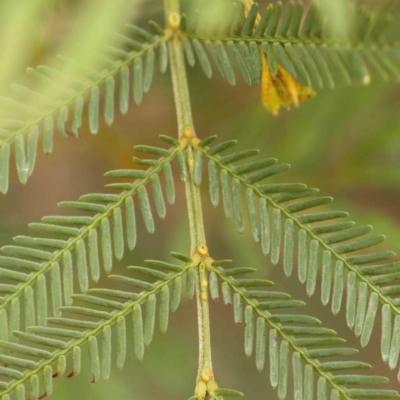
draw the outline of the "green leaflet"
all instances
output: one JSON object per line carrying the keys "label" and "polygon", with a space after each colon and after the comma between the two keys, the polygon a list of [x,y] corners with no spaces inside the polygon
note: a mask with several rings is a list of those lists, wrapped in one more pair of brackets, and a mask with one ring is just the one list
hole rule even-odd
{"label": "green leaflet", "polygon": [[331,293],[332,279],[332,261],[331,256],[332,258],[331,252],[326,249],[323,253],[322,274],[321,293],[321,297],[322,303],[326,306],[329,302]]}
{"label": "green leaflet", "polygon": [[17,171],[19,179],[21,183],[25,184],[27,180],[27,168],[26,163],[25,146],[24,139],[22,135],[19,135],[16,139],[15,144],[14,142]]}
{"label": "green leaflet", "polygon": [[89,118],[89,123],[90,131],[93,135],[98,133],[99,125],[99,109],[100,95],[100,91],[98,86],[95,86],[91,91],[90,95],[88,108]]}
{"label": "green leaflet", "polygon": [[28,178],[31,176],[35,167],[36,159],[36,153],[38,144],[39,136],[39,129],[37,125],[36,125],[32,127],[33,128],[29,131],[27,144],[26,161],[26,166],[27,170],[26,173]]}
{"label": "green leaflet", "polygon": [[37,375],[33,375],[30,380],[31,390],[31,395],[34,400],[35,398],[35,400],[39,398],[39,378]]}
{"label": "green leaflet", "polygon": [[311,365],[306,365],[304,371],[304,387],[303,392],[304,396],[304,400],[311,400],[313,399],[314,389],[314,373]]}
{"label": "green leaflet", "polygon": [[127,113],[129,108],[129,101],[130,95],[129,91],[130,87],[130,74],[129,69],[125,64],[125,66],[121,68],[120,75],[120,90],[119,105],[120,111],[123,115]]}
{"label": "green leaflet", "polygon": [[186,152],[182,152],[184,151],[180,152],[179,152],[176,157],[177,157],[178,167],[179,171],[180,179],[184,181],[186,180],[187,172],[185,156]]}
{"label": "green leaflet", "polygon": [[153,195],[156,207],[157,213],[161,219],[164,219],[166,215],[166,211],[164,199],[161,186],[160,180],[158,176],[159,175],[154,175],[151,179],[151,183],[152,187]]}
{"label": "green leaflet", "polygon": [[235,293],[233,297],[233,306],[234,318],[234,322],[237,324],[241,324],[243,319],[243,315],[242,302],[240,295],[237,293]]}
{"label": "green leaflet", "polygon": [[285,221],[284,248],[283,262],[285,275],[288,277],[291,275],[293,268],[294,246],[294,228],[293,221],[289,219]]}
{"label": "green leaflet", "polygon": [[74,348],[73,346],[72,362],[73,360],[72,366],[73,364],[73,372],[74,376],[78,376],[80,374],[81,368],[81,351],[80,347],[76,346]]}
{"label": "green leaflet", "polygon": [[357,306],[356,311],[354,331],[357,337],[358,336],[360,335],[363,329],[367,303],[368,297],[367,299],[368,293],[367,286],[364,282],[360,282],[358,286]]}
{"label": "green leaflet", "polygon": [[397,365],[399,356],[400,348],[400,317],[396,316],[394,322],[392,338],[390,346],[389,357],[388,363],[390,368],[390,369],[394,369]]}
{"label": "green leaflet", "polygon": [[[51,267],[50,274],[51,298],[52,298],[53,314],[56,318],[60,316],[60,308],[62,305],[62,297],[61,280],[61,276],[60,267],[58,263],[54,263]],[[29,324],[31,325],[26,326],[33,326],[33,324]],[[32,299],[33,297],[33,290],[32,292]],[[28,289],[33,289],[29,287]],[[33,302],[32,305],[33,308]]]}
{"label": "green leaflet", "polygon": [[245,60],[239,48],[233,41],[229,41],[228,43],[228,47],[236,62],[244,80],[248,85],[251,85],[252,79],[249,72],[248,71]]}
{"label": "green leaflet", "polygon": [[320,377],[318,380],[317,387],[317,399],[320,400],[327,400],[327,387],[326,380],[324,377]]}
{"label": "green leaflet", "polygon": [[117,321],[116,328],[117,326],[117,351],[116,349],[117,356],[117,360],[116,362],[118,369],[122,369],[124,367],[126,356],[127,347],[126,338],[126,321],[124,317],[119,317]]}
{"label": "green leaflet", "polygon": [[251,357],[253,351],[254,335],[254,316],[252,308],[248,305],[245,310],[245,343],[244,345],[245,349],[245,353],[247,357]]}
{"label": "green leaflet", "polygon": [[[17,400],[24,400],[26,395],[25,394],[25,387],[23,385],[19,385],[16,392]],[[46,389],[48,389],[48,385],[44,385],[46,386]],[[47,381],[48,383],[48,380]]]}
{"label": "green leaflet", "polygon": [[100,228],[101,234],[101,243],[102,255],[105,273],[110,273],[112,268],[112,248],[111,231],[109,219],[105,218],[101,222]]}
{"label": "green leaflet", "polygon": [[166,43],[163,41],[161,41],[159,49],[159,66],[161,73],[165,73],[168,67],[168,49]]}
{"label": "green leaflet", "polygon": [[60,356],[57,361],[57,377],[62,377],[65,375],[66,367],[66,357],[64,356]]}
{"label": "green leaflet", "polygon": [[[98,282],[100,275],[100,266],[98,244],[98,236],[96,230],[92,229],[89,233],[88,247],[89,255],[89,261],[91,277],[94,282]],[[73,294],[73,290],[69,290],[69,293]],[[72,272],[72,264],[70,267],[71,274]],[[72,279],[72,275],[70,278],[68,275],[68,280]]]}
{"label": "green leaflet", "polygon": [[381,351],[383,362],[387,362],[389,358],[389,353],[391,341],[392,327],[392,320],[391,311],[388,305],[384,305],[382,308],[382,326],[381,347]]}
{"label": "green leaflet", "polygon": [[251,230],[254,238],[257,243],[260,242],[260,232],[257,212],[256,199],[254,192],[250,189],[246,189],[246,198],[248,211]]}
{"label": "green leaflet", "polygon": [[225,170],[221,170],[220,176],[222,193],[223,202],[225,214],[227,218],[231,218],[232,216],[232,198],[231,189],[230,178]]}
{"label": "green leaflet", "polygon": [[[33,288],[29,287],[25,289],[24,295],[24,299],[25,321],[25,326],[27,327],[34,326],[35,324],[35,308],[34,297],[34,293]],[[4,333],[0,335],[0,337],[5,336]],[[7,338],[3,338],[2,340],[6,339]]]}
{"label": "green leaflet", "polygon": [[193,175],[195,184],[198,186],[200,185],[202,181],[203,157],[201,153],[200,152],[196,152],[194,158],[194,164]]}
{"label": "green leaflet", "polygon": [[181,298],[182,285],[182,281],[181,277],[177,277],[173,283],[172,288],[171,303],[170,307],[172,312],[175,312],[179,306]]}
{"label": "green leaflet", "polygon": [[146,304],[146,308],[144,324],[144,342],[146,346],[150,345],[153,337],[155,325],[156,305],[157,299],[156,301],[156,297],[153,293],[149,298]]}
{"label": "green leaflet", "polygon": [[213,161],[209,161],[208,166],[209,185],[209,189],[212,205],[213,203],[214,207],[218,206],[219,202],[219,187],[218,174],[218,170],[216,165]]}
{"label": "green leaflet", "polygon": [[165,187],[167,200],[169,204],[174,204],[175,202],[175,193],[174,180],[170,163],[166,163],[163,168],[163,172],[165,183]]}
{"label": "green leaflet", "polygon": [[185,55],[186,60],[190,67],[194,67],[194,66],[196,62],[194,52],[192,46],[190,42],[187,38],[185,38],[182,40],[182,44]]}
{"label": "green leaflet", "polygon": [[141,211],[143,219],[145,223],[146,229],[147,229],[149,233],[154,233],[155,228],[154,227],[154,221],[152,213],[150,206],[148,195],[145,187],[141,186],[138,191],[139,201]]}
{"label": "green leaflet", "polygon": [[332,310],[333,314],[337,314],[339,311],[341,307],[343,293],[344,285],[344,267],[342,262],[338,261],[336,264],[334,274],[334,283],[332,297]]}
{"label": "green leaflet", "polygon": [[266,335],[266,328],[265,323],[261,318],[257,318],[256,327],[256,366],[259,371],[263,370],[265,361],[265,357]]}
{"label": "green leaflet", "polygon": [[48,364],[44,369],[43,375],[44,379],[44,387],[46,392],[50,397],[53,392],[53,371],[52,369]]}
{"label": "green leaflet", "polygon": [[[20,327],[21,308],[19,299],[17,298],[16,298],[12,300],[10,308],[9,324],[10,332],[19,331]],[[9,339],[11,343],[12,342],[16,342],[18,341],[15,337],[10,335]]]}
{"label": "green leaflet", "polygon": [[303,398],[303,368],[300,354],[296,352],[294,354],[293,352],[292,363],[293,368],[294,390],[294,399],[297,400],[302,400]]}
{"label": "green leaflet", "polygon": [[282,400],[286,398],[287,390],[288,377],[289,357],[289,343],[285,340],[281,342],[280,348],[279,361],[280,372],[279,376],[278,393],[278,397]]}
{"label": "green leaflet", "polygon": [[[63,281],[64,297],[64,301],[67,306],[70,306],[72,303],[72,299],[71,297],[74,292],[73,283],[73,271],[72,258],[70,253],[66,252],[63,257],[63,263],[62,261],[63,269]],[[89,241],[90,239],[90,234],[89,236]]]}
{"label": "green leaflet", "polygon": [[83,240],[79,240],[77,244],[76,251],[76,261],[78,273],[78,278],[81,291],[85,293],[88,289],[88,282],[87,263],[86,248],[85,244]]}
{"label": "green leaflet", "polygon": [[102,358],[102,362],[101,366],[102,378],[107,381],[110,377],[111,369],[111,328],[110,326],[106,326],[103,330],[102,335],[102,352],[101,356]]}
{"label": "green leaflet", "polygon": [[132,73],[133,79],[133,95],[134,101],[137,105],[141,104],[143,97],[143,64],[141,58],[136,58],[133,63],[133,69]]}
{"label": "green leaflet", "polygon": [[[47,297],[46,282],[45,278],[42,274],[38,279],[36,286],[36,296],[37,318],[37,324],[40,326],[45,326],[47,317]],[[69,256],[70,259],[70,255],[68,252]]]}
{"label": "green leaflet", "polygon": [[209,286],[210,294],[212,299],[215,300],[219,299],[219,291],[218,286],[219,284],[217,276],[215,272],[213,271],[212,270],[209,276]]}
{"label": "green leaflet", "polygon": [[148,93],[150,89],[152,83],[154,72],[155,56],[155,52],[153,48],[152,48],[147,51],[145,62],[143,84],[143,92]]}
{"label": "green leaflet", "polygon": [[[211,51],[211,56],[218,58],[219,62],[217,61],[216,60],[217,66],[220,65],[222,66],[223,74],[229,83],[234,86],[236,82],[235,76],[227,54],[225,49],[223,43],[219,41],[218,40],[215,44],[215,52],[216,50],[215,56],[214,56],[214,52]],[[209,48],[210,50],[210,45]]]}
{"label": "green leaflet", "polygon": [[132,250],[135,248],[137,239],[136,222],[136,220],[134,204],[132,197],[128,197],[125,201],[126,223],[127,237],[127,241],[129,249]]}
{"label": "green leaflet", "polygon": [[229,74],[230,79],[229,82],[231,85],[234,84],[234,80],[232,78],[232,73],[230,68],[225,65],[224,64],[224,60],[220,57],[217,49],[216,48],[216,44],[219,43],[221,46],[221,42],[218,42],[215,43],[209,40],[206,40],[204,44],[215,64],[218,70],[222,77],[228,80],[228,79],[225,74],[225,69],[227,69]]}
{"label": "green leaflet", "polygon": [[251,77],[252,82],[254,82],[254,84],[258,85],[260,81],[260,77],[257,72],[258,68],[257,69],[254,63],[254,60],[248,46],[244,41],[240,41],[238,45],[238,49],[241,56],[244,61],[247,65],[248,70]]}
{"label": "green leaflet", "polygon": [[52,116],[47,116],[44,122],[43,130],[43,150],[45,154],[51,153],[53,149],[53,144],[54,124],[54,120]]}
{"label": "green leaflet", "polygon": [[91,371],[94,377],[94,382],[97,382],[100,378],[100,362],[98,345],[97,338],[93,336],[92,335],[89,339],[88,343],[89,347],[89,353],[90,359]]}
{"label": "green leaflet", "polygon": [[168,326],[169,318],[170,296],[170,291],[168,286],[164,286],[161,291],[160,297],[159,316],[159,323],[160,333],[165,334],[167,330]]}
{"label": "green leaflet", "polygon": [[311,296],[313,295],[316,287],[316,283],[318,270],[319,258],[319,243],[315,240],[311,240],[310,244],[308,272],[307,279],[306,290],[308,295]]}
{"label": "green leaflet", "polygon": [[245,36],[250,36],[253,32],[258,11],[258,4],[254,2],[251,7],[246,20],[242,29],[242,35]]}
{"label": "green leaflet", "polygon": [[261,240],[262,250],[264,254],[268,254],[270,251],[270,222],[268,208],[268,203],[264,200],[266,199],[260,199],[260,203],[259,206],[260,210],[261,230]]}
{"label": "green leaflet", "polygon": [[241,234],[244,230],[244,225],[242,209],[242,196],[241,185],[238,179],[233,179],[232,184],[233,209],[235,219],[236,227]]}
{"label": "green leaflet", "polygon": [[111,126],[114,120],[114,105],[115,85],[115,81],[114,77],[110,77],[106,80],[105,84],[105,88],[104,109],[104,115],[105,121],[108,126]]}
{"label": "green leaflet", "polygon": [[206,76],[211,79],[212,73],[212,69],[207,55],[202,44],[197,40],[192,40],[194,51]]}
{"label": "green leaflet", "polygon": [[269,337],[269,344],[270,366],[270,381],[273,388],[277,387],[279,383],[279,346],[277,338],[277,330],[271,330]]}
{"label": "green leaflet", "polygon": [[293,47],[289,42],[285,47],[286,52],[287,52],[291,59],[294,66],[298,72],[302,80],[307,86],[311,86],[311,80],[306,68],[305,67],[302,60],[297,51]]}
{"label": "green leaflet", "polygon": [[[355,274],[351,272],[348,274],[347,281],[347,288],[346,311],[346,318],[347,324],[349,328],[353,328],[355,320],[356,314],[356,310],[357,288],[357,284]],[[361,312],[362,308],[361,306],[360,310]]]}
{"label": "green leaflet", "polygon": [[117,260],[121,260],[123,256],[124,252],[124,241],[123,230],[122,217],[122,213],[120,208],[117,208],[113,210],[113,236],[114,248],[115,256]]}
{"label": "green leaflet", "polygon": [[66,137],[67,135],[65,124],[68,119],[69,110],[68,107],[64,106],[59,110],[57,120],[57,127],[58,131],[62,136]]}
{"label": "green leaflet", "polygon": [[227,282],[223,282],[221,287],[222,289],[223,300],[225,305],[229,305],[232,304],[232,297],[231,290]]}
{"label": "green leaflet", "polygon": [[279,261],[280,255],[281,238],[282,234],[281,231],[282,229],[281,214],[280,210],[274,209],[272,212],[272,226],[271,249],[271,262],[276,265]]}
{"label": "green leaflet", "polygon": [[298,235],[298,274],[299,280],[302,284],[306,281],[307,277],[308,259],[308,255],[307,236],[306,232],[304,229],[300,229]]}

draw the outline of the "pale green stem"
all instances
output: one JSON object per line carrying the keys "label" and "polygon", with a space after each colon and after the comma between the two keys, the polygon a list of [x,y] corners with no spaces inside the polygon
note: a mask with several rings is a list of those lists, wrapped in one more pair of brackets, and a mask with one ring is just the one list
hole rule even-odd
{"label": "pale green stem", "polygon": [[[178,137],[182,138],[186,132],[190,132],[195,136],[190,101],[182,44],[178,34],[174,34],[168,44],[169,50],[170,65],[178,125]],[[207,273],[204,264],[202,262],[195,271],[196,275],[196,294],[198,317],[199,341],[199,365],[197,381],[204,380],[213,379],[211,353],[211,345],[209,311],[208,295],[207,284],[208,286]],[[185,185],[191,241],[191,254],[197,253],[199,246],[206,246],[200,194],[199,188],[195,185],[193,176],[194,154],[193,148],[189,145],[186,150],[186,155],[188,170],[188,175],[185,181]],[[179,4],[178,0],[164,0],[166,20],[167,26],[170,26],[170,17],[171,13],[177,13],[179,16]],[[204,379],[205,374],[208,376]]]}

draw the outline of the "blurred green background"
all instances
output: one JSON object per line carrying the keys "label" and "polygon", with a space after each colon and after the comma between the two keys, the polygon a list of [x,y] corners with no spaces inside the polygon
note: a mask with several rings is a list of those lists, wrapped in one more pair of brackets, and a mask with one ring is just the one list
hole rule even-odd
{"label": "blurred green background", "polygon": [[[292,165],[292,170],[277,179],[281,182],[299,181],[321,189],[321,194],[334,196],[336,200],[332,208],[348,210],[357,223],[374,225],[376,233],[385,233],[388,237],[385,247],[400,252],[399,222],[400,180],[400,87],[396,84],[373,81],[369,87],[342,87],[319,91],[316,98],[289,112],[283,111],[279,117],[272,117],[261,107],[258,87],[247,87],[237,73],[238,86],[232,87],[220,78],[215,68],[211,81],[196,67],[188,72],[196,131],[200,138],[216,134],[222,140],[236,138],[240,149],[259,148],[263,156],[277,158]],[[132,167],[133,146],[137,144],[159,145],[158,134],[175,136],[177,127],[169,73],[164,76],[157,74],[152,89],[139,108],[132,104],[127,116],[117,116],[114,126],[107,128],[103,122],[97,137],[89,134],[86,120],[79,139],[56,137],[54,153],[47,155],[39,154],[35,172],[25,187],[18,183],[16,173],[12,170],[10,192],[0,198],[0,245],[12,244],[12,236],[28,233],[27,223],[39,221],[44,215],[59,214],[57,203],[63,200],[75,200],[83,194],[100,191],[108,181],[103,175],[107,170]],[[89,385],[92,378],[87,371],[75,379],[61,379],[55,382],[55,398],[62,400],[93,399],[99,400],[115,398],[122,400],[185,399],[192,395],[197,369],[197,332],[195,303],[184,296],[180,309],[170,317],[170,328],[165,336],[157,334],[152,345],[147,350],[143,362],[138,362],[130,351],[125,369],[121,372],[114,369],[110,381]],[[211,305],[214,368],[218,384],[245,392],[247,399],[278,398],[269,385],[268,368],[261,373],[256,370],[254,359],[246,360],[243,349],[243,327],[233,325],[232,311],[220,302]],[[259,269],[259,275],[276,281],[277,290],[289,291],[295,298],[306,299],[305,291],[294,276],[286,280],[280,266],[273,267],[252,239],[248,228],[243,236],[237,233],[232,220],[225,220],[221,207],[214,209],[210,204],[206,182],[203,186],[204,213],[208,243],[213,258],[232,258],[236,266],[251,266]],[[168,209],[166,221],[157,221],[155,235],[148,235],[141,224],[137,248],[114,267],[116,271],[123,273],[127,265],[140,265],[145,258],[170,260],[169,251],[189,252],[188,226],[183,185],[177,182],[177,203]],[[20,48],[31,55],[20,62],[21,67],[35,66],[58,51],[58,44],[63,40],[79,17],[77,1],[58,0],[47,9],[40,37],[31,48]],[[348,344],[359,347],[359,342],[345,325],[344,310],[335,317],[321,305],[318,289],[313,298],[308,300],[307,311],[348,339]],[[148,19],[163,21],[161,0],[135,2],[125,18],[144,27]],[[373,374],[389,375],[388,368],[379,360],[379,320],[368,348],[360,353],[360,359],[374,363]],[[390,387],[399,389],[394,372]],[[103,278],[97,286],[107,287],[107,278]]]}

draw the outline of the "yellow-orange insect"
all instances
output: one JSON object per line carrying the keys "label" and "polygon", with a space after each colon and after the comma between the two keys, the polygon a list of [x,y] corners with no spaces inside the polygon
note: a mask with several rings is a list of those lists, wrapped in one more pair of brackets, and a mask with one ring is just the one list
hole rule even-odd
{"label": "yellow-orange insect", "polygon": [[[279,114],[280,108],[290,109],[291,103],[296,107],[298,107],[300,103],[315,96],[315,93],[311,87],[306,87],[295,81],[294,79],[282,66],[278,65],[278,71],[274,76],[268,66],[267,57],[260,45],[260,50],[262,61],[261,92],[261,98],[263,106],[271,113],[275,116]],[[247,17],[254,0],[243,0],[245,5],[245,13]],[[261,18],[259,13],[256,18],[255,27],[257,26]]]}

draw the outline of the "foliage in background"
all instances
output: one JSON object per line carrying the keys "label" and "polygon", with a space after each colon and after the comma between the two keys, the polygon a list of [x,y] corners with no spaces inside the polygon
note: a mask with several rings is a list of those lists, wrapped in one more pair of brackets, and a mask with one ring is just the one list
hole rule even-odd
{"label": "foliage in background", "polygon": [[[358,285],[359,297],[347,296],[347,324],[356,330],[364,346],[369,340],[379,300],[383,303],[382,355],[392,368],[396,366],[398,357],[398,316],[395,320],[392,340],[390,311],[397,315],[396,297],[398,286],[387,286],[397,281],[399,263],[357,268],[359,264],[382,261],[394,255],[386,251],[347,257],[341,255],[380,243],[384,237],[377,236],[336,246],[331,244],[355,238],[369,231],[370,227],[350,228],[353,223],[347,222],[320,227],[305,224],[334,216],[345,217],[342,213],[313,214],[310,221],[293,213],[328,202],[325,197],[286,204],[282,207],[276,204],[315,194],[314,190],[298,184],[274,184],[258,186],[257,182],[284,170],[286,166],[271,159],[237,166],[228,165],[256,153],[247,151],[221,157],[214,155],[231,145],[224,144],[207,150],[205,141],[201,148],[189,135],[178,143],[167,137],[163,138],[172,145],[171,151],[145,146],[136,148],[162,157],[161,161],[136,159],[140,169],[111,171],[109,175],[118,178],[136,178],[135,183],[118,183],[107,186],[122,191],[120,195],[94,194],[82,197],[79,202],[63,202],[61,208],[94,212],[97,216],[52,216],[43,219],[43,224],[32,224],[32,228],[65,235],[71,239],[16,237],[17,243],[35,247],[5,246],[1,274],[6,280],[0,289],[4,292],[3,305],[2,317],[3,377],[2,387],[8,392],[16,391],[17,398],[25,398],[25,382],[30,381],[29,389],[31,398],[39,398],[41,388],[49,395],[52,390],[52,364],[57,360],[57,375],[65,373],[65,353],[74,352],[74,374],[80,371],[80,345],[89,340],[92,371],[96,381],[100,375],[100,362],[95,334],[102,333],[102,372],[104,379],[109,377],[111,338],[108,319],[117,322],[118,364],[122,365],[125,348],[124,319],[120,317],[133,308],[135,347],[137,358],[143,358],[143,343],[150,344],[145,326],[154,326],[154,312],[147,311],[143,329],[140,308],[94,296],[74,295],[71,250],[76,252],[77,278],[74,284],[85,293],[89,289],[89,276],[96,283],[100,275],[99,246],[106,272],[110,272],[114,256],[119,261],[124,255],[121,205],[127,208],[126,239],[130,250],[136,245],[136,218],[132,219],[131,195],[137,192],[141,211],[148,232],[154,232],[154,223],[145,185],[151,186],[157,214],[165,218],[165,206],[158,174],[162,169],[169,203],[175,199],[170,157],[178,156],[181,178],[197,186],[201,184],[202,155],[211,159],[209,166],[210,193],[214,206],[218,203],[218,166],[222,168],[221,180],[225,214],[232,215],[228,205],[234,206],[236,226],[242,231],[245,218],[242,212],[239,182],[247,186],[246,199],[253,236],[258,242],[263,236],[263,250],[267,253],[266,223],[269,219],[261,201],[261,232],[254,195],[259,195],[272,207],[272,262],[278,263],[281,238],[281,212],[286,216],[284,263],[286,276],[293,270],[289,261],[293,256],[293,222],[299,225],[299,278],[307,283],[307,294],[314,294],[317,279],[319,244],[324,248],[322,301],[327,304],[333,284],[333,312],[339,311],[346,269],[350,271],[346,279],[350,294]],[[236,32],[225,31],[219,27],[217,37],[211,28],[200,38],[191,27],[189,19],[181,37],[173,20],[166,32],[153,23],[154,36],[132,26],[130,30],[144,40],[140,43],[129,37],[113,36],[133,51],[121,51],[111,43],[101,57],[91,39],[87,42],[91,51],[78,52],[79,75],[69,73],[74,65],[69,62],[68,74],[44,68],[39,69],[40,80],[51,78],[50,91],[31,92],[14,84],[14,91],[24,98],[24,103],[2,99],[16,115],[5,120],[2,131],[6,142],[14,143],[19,178],[24,183],[33,170],[40,124],[44,121],[45,151],[52,149],[52,122],[63,135],[78,135],[83,113],[84,94],[89,93],[89,127],[93,134],[99,129],[100,84],[105,83],[104,116],[108,126],[114,121],[114,76],[118,73],[120,84],[119,106],[122,113],[127,112],[131,88],[127,79],[132,71],[134,100],[140,104],[143,92],[149,89],[154,67],[154,49],[159,48],[161,72],[167,68],[167,53],[165,43],[178,36],[182,41],[188,64],[194,66],[195,54],[207,76],[215,68],[232,84],[236,81],[224,44],[234,57],[245,81],[256,83],[264,67],[258,45],[264,46],[263,39],[252,39],[255,7],[247,20],[236,21],[243,12],[239,5],[239,14],[233,14]],[[302,53],[303,60],[295,57],[293,51],[300,51],[296,36],[292,37],[282,39],[265,40],[269,73],[274,77],[280,64],[294,76],[297,72],[306,79],[333,84],[336,78],[330,69],[334,65],[345,78],[366,81],[370,67],[382,78],[396,78],[399,72],[395,62],[395,35],[389,31],[389,47],[379,48],[385,36],[365,36],[366,48],[355,48],[338,63],[336,46],[322,49],[324,53],[311,49],[312,58]],[[345,384],[384,383],[383,378],[331,374],[328,366],[311,360],[306,349],[300,345],[341,343],[339,339],[328,339],[333,333],[325,329],[274,325],[278,320],[265,320],[271,328],[270,355],[274,356],[278,343],[273,335],[280,337],[281,367],[286,372],[290,347],[294,350],[293,361],[295,393],[312,393],[311,370],[319,376],[318,397],[325,398],[325,384],[333,389],[332,398],[364,397],[366,392],[345,388]],[[235,280],[227,280],[207,263],[207,255],[198,251],[209,271],[210,295],[217,298],[215,276],[221,275],[225,303],[229,303],[230,289],[235,290],[234,305],[235,322],[241,323],[243,299],[246,305],[246,354],[251,355],[253,333],[253,310],[264,318],[269,307],[300,306],[298,302],[285,303],[287,296],[281,292],[254,292],[254,297],[247,299],[241,288],[250,285],[266,285],[268,281],[244,280],[236,286]],[[95,289],[92,293],[122,298],[135,297],[139,304],[163,288],[160,299],[160,328],[165,331],[169,305],[168,274],[134,266],[136,272],[148,274],[159,281],[149,283],[120,276],[115,279],[143,289],[145,294],[137,298],[130,292]],[[18,295],[23,293],[25,326],[46,325],[47,298],[43,273],[49,269],[53,323],[87,329],[84,334],[79,330],[39,327],[30,329],[33,334],[20,331],[21,302]],[[206,382],[214,382],[199,372],[198,395],[240,395],[234,391],[216,389]],[[287,374],[279,379],[274,373],[279,369],[276,357],[271,359],[271,384],[278,387],[279,398],[285,398],[287,391]],[[262,322],[257,322],[256,351],[257,366],[262,370],[265,327]],[[2,174],[0,179],[3,192],[8,189],[8,163],[10,151],[7,144],[1,147]],[[91,327],[78,320],[61,318],[60,311],[86,315],[106,321],[103,325],[93,321]],[[299,92],[287,76],[286,83],[278,76],[278,88],[293,99]],[[171,275],[173,280],[171,309],[176,310],[180,291],[180,275]],[[53,352],[19,346],[18,339],[59,349]],[[118,310],[112,312],[71,305],[72,297],[78,301]],[[314,355],[353,354],[356,350],[318,349]],[[40,358],[35,365],[27,359],[8,357],[9,350]],[[82,55],[95,59],[95,71],[81,68]],[[369,391],[367,396],[378,398],[396,396],[395,391]],[[338,259],[334,281],[327,281],[332,256]],[[66,128],[68,109],[70,103],[75,103],[71,129]],[[57,99],[61,89],[66,91],[64,104],[56,104],[44,99]],[[40,336],[43,334],[75,338],[67,342]],[[157,262],[155,267],[178,271],[178,266]],[[303,389],[300,358],[305,364],[306,385]],[[295,335],[303,335],[305,331],[318,337],[298,340]],[[18,120],[22,110],[24,115],[36,114],[33,120]],[[233,198],[228,197],[230,185],[228,174],[233,176]],[[191,176],[190,153],[194,150],[196,155]],[[189,173],[181,155],[188,151]],[[297,22],[291,22],[286,28],[295,33]],[[280,300],[261,302],[251,300],[272,297]],[[339,370],[350,366],[344,361],[333,369]],[[192,292],[193,276],[187,280],[190,296]],[[98,19],[93,19],[94,37],[101,36],[96,34]],[[304,318],[289,323],[318,322]],[[37,373],[42,373],[45,387],[41,387]],[[367,292],[372,291],[367,310]],[[180,256],[188,264],[194,260]],[[29,272],[14,272],[15,267]],[[36,296],[30,287],[35,282]],[[281,25],[279,36],[286,34]],[[289,50],[291,40],[295,41],[293,49]],[[279,60],[275,66],[271,60],[275,57]],[[358,19],[357,29],[364,27]],[[64,289],[64,300],[61,296],[61,285]],[[335,28],[334,23],[330,28],[330,36]],[[235,273],[250,272],[247,268]],[[27,367],[34,370],[28,372],[22,371]],[[193,265],[201,269],[202,262]],[[310,245],[310,259],[306,256]],[[337,60],[331,65],[326,60]],[[308,244],[307,234],[313,239]],[[105,4],[103,17],[107,17]],[[10,368],[10,364],[23,369]],[[59,263],[62,259],[62,276]],[[352,366],[366,367],[361,363]],[[132,64],[132,70],[124,67]]]}

